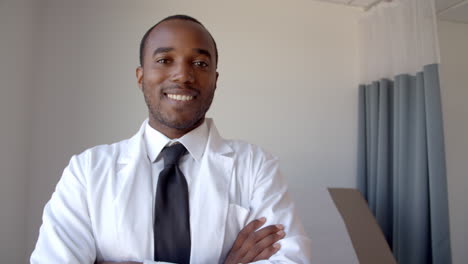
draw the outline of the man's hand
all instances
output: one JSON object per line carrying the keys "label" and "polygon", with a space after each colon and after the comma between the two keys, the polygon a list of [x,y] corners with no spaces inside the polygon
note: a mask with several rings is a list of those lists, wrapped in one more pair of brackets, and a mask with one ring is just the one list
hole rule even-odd
{"label": "man's hand", "polygon": [[230,264],[247,263],[262,260],[267,260],[280,249],[280,244],[274,244],[285,236],[283,225],[271,225],[254,232],[265,223],[266,220],[263,216],[262,218],[252,221],[240,231],[226,259],[224,264]]}
{"label": "man's hand", "polygon": [[[267,260],[280,249],[280,244],[274,244],[285,236],[284,227],[281,225],[271,225],[256,231],[259,228],[265,224],[266,220],[263,216],[262,218],[252,221],[240,231],[224,263],[225,264],[232,264],[247,263],[262,260]],[[142,264],[137,262],[97,262],[94,264]]]}

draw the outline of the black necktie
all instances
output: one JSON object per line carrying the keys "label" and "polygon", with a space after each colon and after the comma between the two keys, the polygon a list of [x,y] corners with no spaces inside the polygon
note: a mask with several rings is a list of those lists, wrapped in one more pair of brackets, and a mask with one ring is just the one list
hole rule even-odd
{"label": "black necktie", "polygon": [[181,144],[175,144],[162,150],[164,162],[164,169],[160,172],[157,187],[155,206],[154,237],[155,253],[155,260],[183,264],[188,264],[190,260],[191,245],[189,215],[189,210],[188,187],[185,177],[179,168],[178,163],[179,159],[186,151],[185,147]]}

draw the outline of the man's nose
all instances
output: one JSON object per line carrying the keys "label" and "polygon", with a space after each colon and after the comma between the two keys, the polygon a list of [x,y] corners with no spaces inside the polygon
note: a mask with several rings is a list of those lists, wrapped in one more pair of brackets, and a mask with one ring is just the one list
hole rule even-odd
{"label": "man's nose", "polygon": [[174,71],[172,73],[171,79],[173,82],[182,83],[193,83],[195,79],[194,76],[194,72],[192,67],[193,66],[185,63],[180,63],[174,67]]}

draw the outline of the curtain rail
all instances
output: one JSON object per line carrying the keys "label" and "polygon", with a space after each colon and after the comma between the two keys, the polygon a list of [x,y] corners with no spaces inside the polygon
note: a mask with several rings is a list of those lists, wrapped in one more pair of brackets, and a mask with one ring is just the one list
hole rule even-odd
{"label": "curtain rail", "polygon": [[[452,9],[460,7],[466,4],[468,4],[468,0],[461,0],[439,11],[437,11],[437,15],[441,15],[447,12]],[[376,0],[366,7],[365,6],[364,11],[367,11],[373,7],[384,1],[390,2],[393,0]]]}
{"label": "curtain rail", "polygon": [[458,2],[451,5],[437,12],[437,15],[441,15],[447,12],[452,9],[460,7],[466,4],[468,4],[468,0],[460,0],[462,1],[458,1]]}
{"label": "curtain rail", "polygon": [[393,0],[377,0],[371,3],[371,4],[364,8],[364,11],[368,11],[368,10],[382,2],[390,2]]}

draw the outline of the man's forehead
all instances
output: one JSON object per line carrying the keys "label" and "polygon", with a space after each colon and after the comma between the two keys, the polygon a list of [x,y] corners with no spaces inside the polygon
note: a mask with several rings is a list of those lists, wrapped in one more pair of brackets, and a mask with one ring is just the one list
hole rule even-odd
{"label": "man's forehead", "polygon": [[172,20],[163,21],[153,29],[150,33],[148,38],[148,42],[151,46],[160,44],[169,43],[173,41],[180,41],[184,40],[184,43],[172,43],[175,44],[187,44],[187,39],[197,42],[206,46],[205,48],[212,47],[211,39],[209,34],[207,30],[201,25],[192,21],[177,19]]}

